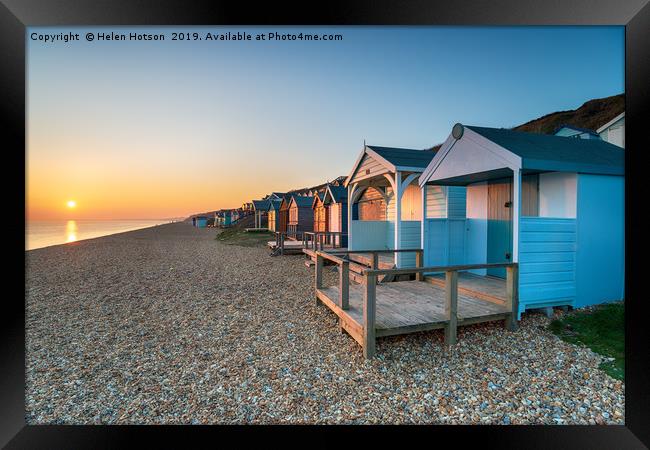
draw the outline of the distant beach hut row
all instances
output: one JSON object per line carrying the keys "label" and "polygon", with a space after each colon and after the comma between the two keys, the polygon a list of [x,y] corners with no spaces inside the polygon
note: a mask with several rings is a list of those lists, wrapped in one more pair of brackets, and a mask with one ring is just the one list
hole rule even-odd
{"label": "distant beach hut row", "polygon": [[224,209],[212,212],[195,215],[190,218],[192,225],[198,228],[215,227],[219,227],[226,228],[231,226],[243,218],[252,214],[252,210],[245,207],[234,209]]}

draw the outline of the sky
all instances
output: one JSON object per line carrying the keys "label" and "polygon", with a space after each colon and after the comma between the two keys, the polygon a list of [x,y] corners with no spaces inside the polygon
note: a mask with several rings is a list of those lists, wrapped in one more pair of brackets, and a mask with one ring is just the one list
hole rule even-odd
{"label": "sky", "polygon": [[[554,111],[578,108],[586,100],[624,93],[624,27],[358,27],[34,27],[27,29],[27,220],[94,219],[162,219],[223,208],[233,208],[274,191],[284,191],[323,183],[349,172],[364,144],[423,149],[446,140],[454,123],[508,128]],[[272,31],[284,34],[341,34],[342,41],[255,41],[255,35]],[[166,41],[86,41],[87,33],[164,33]],[[252,41],[206,41],[206,33],[219,34],[245,32],[252,34]],[[79,42],[31,40],[32,32],[40,36],[79,32]],[[196,32],[202,40],[171,40],[173,32]]]}

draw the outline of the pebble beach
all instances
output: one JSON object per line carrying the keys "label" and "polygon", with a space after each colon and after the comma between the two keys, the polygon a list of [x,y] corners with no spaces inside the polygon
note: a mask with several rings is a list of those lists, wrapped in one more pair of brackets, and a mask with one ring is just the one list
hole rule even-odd
{"label": "pebble beach", "polygon": [[[506,332],[500,322],[459,327],[457,346],[445,348],[441,330],[377,339],[377,358],[366,362],[356,341],[339,330],[335,314],[314,301],[313,274],[304,264],[304,256],[270,257],[267,248],[230,245],[215,240],[216,229],[197,229],[186,223],[174,223],[26,252],[26,419],[28,424],[511,424],[624,424],[624,384],[597,368],[603,358],[586,348],[564,342],[545,329],[551,320],[539,313],[524,313],[517,332]],[[336,275],[327,267],[326,274],[333,281]]]}

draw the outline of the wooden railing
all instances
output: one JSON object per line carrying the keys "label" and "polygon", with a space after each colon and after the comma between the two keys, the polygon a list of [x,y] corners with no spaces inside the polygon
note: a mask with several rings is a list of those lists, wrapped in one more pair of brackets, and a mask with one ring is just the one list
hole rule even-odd
{"label": "wooden railing", "polygon": [[320,250],[324,249],[325,245],[329,244],[334,248],[341,248],[342,237],[347,236],[347,232],[319,231],[312,232],[303,232],[303,247],[307,249]]}
{"label": "wooden railing", "polygon": [[[504,305],[504,314],[507,314],[505,325],[508,330],[515,331],[517,327],[518,303],[518,263],[504,263],[422,267],[422,249],[411,249],[409,250],[382,250],[348,251],[337,252],[336,255],[320,251],[316,251],[315,282],[316,291],[322,289],[322,276],[324,259],[331,261],[339,265],[339,293],[338,306],[343,310],[349,309],[349,255],[356,253],[372,253],[372,262],[371,267],[362,269],[363,281],[363,341],[364,355],[370,359],[375,353],[376,305],[376,289],[378,277],[390,275],[395,276],[416,273],[416,280],[423,281],[425,273],[445,273],[445,313],[447,320],[445,327],[445,344],[450,345],[455,344],[457,339],[458,309],[458,272],[462,271],[506,267],[506,293]],[[384,269],[378,269],[378,255],[382,253],[416,251],[416,268]]]}
{"label": "wooden railing", "polygon": [[[316,251],[315,278],[315,285],[316,289],[322,289],[322,272],[325,259],[333,262],[339,266],[339,299],[338,306],[345,310],[349,308],[349,282],[350,262],[360,265],[363,263],[350,260],[350,255],[357,254],[371,254],[371,262],[367,269],[362,269],[361,273],[365,275],[366,270],[379,270],[379,254],[394,253],[416,252],[416,266],[421,267],[423,259],[423,253],[422,249],[410,249],[388,250],[382,249],[380,250],[358,250],[336,251],[335,254],[322,251]],[[415,275],[417,280],[423,280],[423,273],[420,273]]]}

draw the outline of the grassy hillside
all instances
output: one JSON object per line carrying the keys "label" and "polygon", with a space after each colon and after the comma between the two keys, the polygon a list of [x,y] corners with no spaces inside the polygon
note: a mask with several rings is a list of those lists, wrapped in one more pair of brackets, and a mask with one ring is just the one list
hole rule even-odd
{"label": "grassy hillside", "polygon": [[595,130],[609,121],[624,111],[625,105],[625,98],[623,93],[618,95],[599,99],[589,100],[581,106],[574,110],[554,112],[515,127],[514,129],[520,131],[548,134],[552,134],[559,125],[566,124],[573,125],[581,128],[585,128]]}

